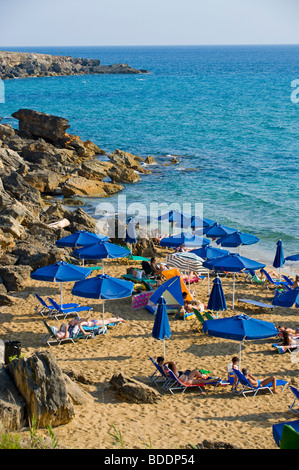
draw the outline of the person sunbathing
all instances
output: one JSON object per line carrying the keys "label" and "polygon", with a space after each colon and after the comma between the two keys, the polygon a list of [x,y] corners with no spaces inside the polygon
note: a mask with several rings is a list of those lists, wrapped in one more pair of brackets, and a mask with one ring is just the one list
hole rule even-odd
{"label": "person sunbathing", "polygon": [[187,300],[187,296],[188,296],[187,292],[183,292],[182,294],[184,302],[184,307],[186,312],[189,313],[193,313],[193,307],[197,309],[201,312],[205,310],[205,305],[200,301],[199,301],[191,300],[193,301]]}
{"label": "person sunbathing", "polygon": [[84,329],[84,327],[91,327],[104,326],[110,324],[110,323],[125,322],[124,318],[118,317],[105,318],[105,320],[89,320],[89,315],[88,317],[82,318],[76,317],[69,322],[68,325],[64,323],[59,327],[61,328],[57,331],[56,335],[58,339],[71,338],[76,337],[79,331],[85,335],[89,335],[89,332]]}
{"label": "person sunbathing", "polygon": [[198,384],[203,383],[207,384],[219,380],[219,378],[207,378],[206,374],[202,373],[197,368],[192,370],[188,369],[184,371],[179,371],[177,366],[175,362],[173,361],[164,362],[164,357],[161,356],[156,359],[158,364],[162,369],[166,376],[169,376],[169,368],[173,372],[176,377],[182,382],[186,384]]}
{"label": "person sunbathing", "polygon": [[257,378],[250,374],[249,373],[247,368],[243,368],[242,371],[242,373],[253,387],[263,387],[269,385],[272,381],[272,385],[273,393],[277,394],[276,388],[276,384],[277,380],[275,376],[272,376],[262,380],[258,380]]}
{"label": "person sunbathing", "polygon": [[291,335],[298,336],[299,334],[299,328],[295,329],[287,327],[282,326],[278,326],[277,328],[279,332],[278,334],[282,337],[283,336],[283,332],[285,331]]}
{"label": "person sunbathing", "polygon": [[86,326],[90,327],[103,326],[113,323],[120,323],[125,322],[127,321],[120,317],[112,317],[110,318],[105,318],[104,320],[94,319],[90,320],[88,319],[82,323],[81,323],[83,327]]}
{"label": "person sunbathing", "polygon": [[292,286],[292,289],[295,289],[299,287],[299,275],[296,275],[295,279]]}

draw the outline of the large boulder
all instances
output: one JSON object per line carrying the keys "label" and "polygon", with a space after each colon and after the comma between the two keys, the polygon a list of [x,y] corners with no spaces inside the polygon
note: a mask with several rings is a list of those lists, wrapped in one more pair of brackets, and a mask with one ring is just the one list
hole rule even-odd
{"label": "large boulder", "polygon": [[140,177],[136,171],[132,168],[128,168],[124,165],[120,164],[116,165],[114,165],[109,169],[107,173],[108,175],[111,179],[113,183],[119,183],[117,182],[128,183],[135,183],[139,181],[140,181]]}
{"label": "large boulder", "polygon": [[22,266],[10,265],[4,266],[0,265],[0,276],[2,279],[4,285],[8,292],[16,291],[20,291],[24,289],[30,279],[31,270],[30,266]]}
{"label": "large boulder", "polygon": [[61,187],[61,191],[63,195],[67,197],[74,196],[104,197],[106,197],[110,195],[118,192],[122,190],[123,186],[117,184],[107,183],[99,181],[94,180],[90,180],[86,178],[78,176],[70,176]]}
{"label": "large boulder", "polygon": [[32,135],[37,137],[41,137],[47,140],[56,142],[58,140],[65,137],[66,130],[70,127],[68,120],[63,118],[39,112],[34,110],[26,109],[22,109],[12,114],[12,118],[13,117],[19,120],[19,129],[23,131],[29,131]]}
{"label": "large boulder", "polygon": [[107,168],[100,161],[95,158],[91,158],[89,159],[84,161],[83,160],[81,169],[79,169],[78,173],[79,175],[88,179],[95,179],[101,181],[107,176]]}
{"label": "large boulder", "polygon": [[0,370],[0,421],[4,427],[5,431],[16,431],[20,429],[26,425],[26,403],[12,380],[3,367]]}
{"label": "large boulder", "polygon": [[55,357],[51,352],[44,350],[40,350],[27,359],[23,358],[14,360],[7,365],[6,369],[13,380],[19,392],[22,396],[26,403],[26,410],[29,422],[32,422],[32,418],[35,417],[37,426],[42,427],[49,425],[53,427],[68,423],[74,417],[74,408],[72,400],[68,393],[67,386],[64,374],[58,366]]}
{"label": "large boulder", "polygon": [[59,173],[46,168],[47,169],[39,169],[35,171],[29,171],[25,177],[25,181],[32,187],[43,193],[53,193],[58,188],[60,184],[64,182],[68,177],[67,175],[62,175]]}
{"label": "large boulder", "polygon": [[159,392],[148,386],[134,379],[128,377],[121,373],[113,375],[109,383],[119,397],[128,401],[132,403],[158,403],[161,398]]}

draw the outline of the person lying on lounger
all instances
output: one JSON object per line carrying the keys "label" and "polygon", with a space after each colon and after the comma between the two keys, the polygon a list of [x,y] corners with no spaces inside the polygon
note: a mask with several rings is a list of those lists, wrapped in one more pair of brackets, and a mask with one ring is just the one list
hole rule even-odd
{"label": "person lying on lounger", "polygon": [[269,385],[272,381],[272,385],[273,393],[277,393],[276,388],[276,380],[277,380],[275,376],[272,376],[268,378],[262,380],[258,380],[257,378],[250,374],[249,373],[247,368],[243,368],[242,371],[242,373],[253,387],[263,387]]}
{"label": "person lying on lounger", "polygon": [[73,319],[67,324],[63,323],[60,327],[56,334],[58,339],[67,338],[72,338],[78,334],[78,330],[86,336],[90,333],[84,329],[84,326],[93,327],[100,326],[104,326],[110,324],[110,323],[125,322],[124,318],[118,317],[105,318],[105,320],[89,320],[89,316],[81,319],[77,317]]}
{"label": "person lying on lounger", "polygon": [[183,383],[188,384],[196,384],[205,383],[207,384],[220,379],[218,378],[208,379],[205,374],[201,373],[197,368],[192,370],[188,369],[183,372],[178,370],[176,363],[172,361],[164,362],[164,357],[157,357],[157,362],[167,376],[169,376],[169,372],[168,369],[172,370],[175,376],[179,378]]}

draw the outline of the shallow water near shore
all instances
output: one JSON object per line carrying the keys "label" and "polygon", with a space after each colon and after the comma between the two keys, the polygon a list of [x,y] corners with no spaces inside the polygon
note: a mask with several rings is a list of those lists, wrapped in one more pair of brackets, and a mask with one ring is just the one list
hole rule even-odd
{"label": "shallow water near shore", "polygon": [[[159,165],[148,167],[154,172],[150,175],[141,175],[141,183],[126,185],[122,194],[126,195],[127,203],[140,202],[148,206],[151,202],[164,203],[202,203],[204,216],[234,228],[254,234],[261,239],[257,245],[242,248],[242,254],[254,257],[269,264],[273,262],[277,240],[282,239],[286,256],[298,252],[298,162],[299,158],[298,125],[299,104],[291,102],[291,82],[299,77],[299,46],[294,46],[193,47],[110,47],[26,48],[27,51],[100,59],[102,64],[127,63],[133,67],[151,70],[149,75],[98,75],[21,79],[5,81],[5,103],[0,103],[0,115],[4,122],[17,126],[11,114],[21,108],[28,108],[68,118],[71,126],[69,132],[91,140],[109,153],[117,148],[143,157],[153,155]],[[85,199],[87,211],[93,216],[99,199]],[[161,166],[170,162],[173,155],[180,159],[177,165]],[[108,200],[117,207],[117,194]]]}

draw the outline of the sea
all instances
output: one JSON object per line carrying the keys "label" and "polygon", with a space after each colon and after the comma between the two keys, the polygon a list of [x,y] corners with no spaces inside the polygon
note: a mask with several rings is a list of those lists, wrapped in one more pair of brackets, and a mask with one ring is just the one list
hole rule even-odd
{"label": "sea", "polygon": [[[118,149],[143,157],[153,156],[157,164],[145,166],[153,173],[141,176],[141,182],[125,185],[123,191],[109,198],[81,198],[88,213],[100,219],[102,203],[108,203],[118,211],[120,194],[133,216],[137,205],[145,207],[149,214],[152,206],[178,208],[187,213],[201,207],[203,216],[233,229],[256,235],[260,240],[255,245],[243,246],[241,254],[272,265],[274,259],[277,241],[282,239],[285,256],[299,253],[298,215],[299,207],[298,175],[299,171],[299,45],[262,46],[180,46],[30,47],[8,48],[3,45],[0,49],[99,59],[102,65],[125,63],[137,69],[146,69],[151,73],[139,75],[94,75],[13,79],[4,82],[5,99],[0,105],[1,122],[17,127],[19,123],[10,115],[21,108],[29,108],[69,119],[69,132],[94,142],[108,154]],[[299,263],[286,263],[285,267],[297,272]],[[178,163],[171,164],[173,157],[177,158]]]}

